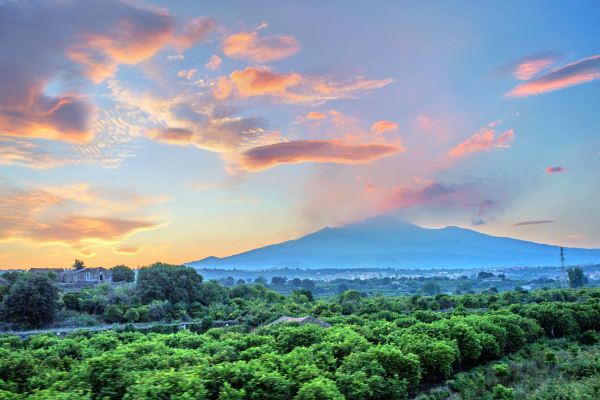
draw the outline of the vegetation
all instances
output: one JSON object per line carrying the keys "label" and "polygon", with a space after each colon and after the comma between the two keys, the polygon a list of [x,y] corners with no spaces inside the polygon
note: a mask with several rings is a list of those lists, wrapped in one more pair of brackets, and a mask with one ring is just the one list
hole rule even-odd
{"label": "vegetation", "polygon": [[[261,284],[241,284],[228,288],[204,279],[187,267],[154,264],[141,270],[136,284],[113,288],[107,285],[63,294],[60,301],[49,276],[22,274],[11,285],[3,300],[3,310],[48,292],[54,300],[54,309],[120,322],[190,320],[187,331],[160,324],[147,331],[74,332],[62,338],[52,335],[33,335],[23,340],[13,335],[0,336],[0,398],[123,399],[403,399],[418,396],[423,399],[461,398],[470,399],[598,399],[600,309],[600,290],[593,288],[456,295],[438,294],[431,296],[367,296],[356,290],[345,291],[330,299],[315,299],[310,290],[301,285],[287,297],[267,289]],[[332,325],[328,328],[313,324],[268,324],[283,315],[296,316],[311,315]],[[210,328],[213,320],[237,320],[239,325],[228,328]],[[35,319],[17,321],[33,325]],[[40,307],[48,303],[37,300]]]}

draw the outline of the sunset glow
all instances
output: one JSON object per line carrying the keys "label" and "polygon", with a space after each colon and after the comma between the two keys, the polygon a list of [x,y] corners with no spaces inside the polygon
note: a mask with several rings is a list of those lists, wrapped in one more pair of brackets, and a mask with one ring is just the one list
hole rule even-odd
{"label": "sunset glow", "polygon": [[600,3],[581,1],[566,13],[543,2],[382,2],[376,3],[263,1],[259,7],[244,1],[205,2],[177,0],[0,1],[0,268],[70,266],[74,258],[83,258],[88,266],[143,265],[156,261],[181,263],[209,256],[223,256],[290,239],[320,229],[387,213],[426,227],[464,226],[495,235],[566,246],[600,247],[600,31]]}

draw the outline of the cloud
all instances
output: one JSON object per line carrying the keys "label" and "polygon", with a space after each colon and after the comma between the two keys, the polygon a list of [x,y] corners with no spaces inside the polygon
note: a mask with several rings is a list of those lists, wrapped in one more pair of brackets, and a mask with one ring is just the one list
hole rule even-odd
{"label": "cloud", "polygon": [[502,74],[510,74],[519,80],[526,81],[532,78],[555,63],[561,58],[561,55],[552,51],[544,51],[522,57],[509,63],[498,69],[498,72]]}
{"label": "cloud", "polygon": [[426,205],[454,194],[457,192],[457,188],[445,185],[437,182],[433,182],[417,190],[402,187],[395,190],[390,197],[385,200],[385,209],[400,208],[405,208],[420,205]]}
{"label": "cloud", "polygon": [[540,77],[517,86],[507,94],[507,97],[525,97],[533,95],[537,95],[549,92],[592,81],[600,78],[600,55],[595,55],[555,69]]}
{"label": "cloud", "polygon": [[147,133],[147,137],[151,138],[151,139],[171,144],[184,145],[191,144],[194,134],[192,130],[181,128],[156,128],[148,131]]}
{"label": "cloud", "polygon": [[546,224],[550,224],[556,222],[553,220],[531,220],[529,221],[524,221],[518,222],[513,224],[513,226],[522,226],[535,225]]}
{"label": "cloud", "polygon": [[371,132],[379,134],[397,130],[398,126],[395,122],[391,121],[383,120],[379,120],[372,124],[371,128]]}
{"label": "cloud", "polygon": [[273,35],[262,37],[259,36],[258,32],[244,32],[227,36],[223,43],[223,52],[227,57],[238,60],[244,60],[256,63],[262,63],[284,59],[298,52],[301,48],[300,44],[293,36],[277,35]]}
{"label": "cloud", "polygon": [[[120,64],[133,65],[148,59],[167,46],[188,47],[204,36],[204,31],[210,23],[204,19],[193,20],[186,25],[182,33],[176,33],[174,19],[165,10],[128,1],[108,0],[90,0],[85,2],[71,1],[42,1],[0,2],[0,32],[4,45],[0,47],[0,70],[5,78],[0,80],[0,134],[23,138],[39,138],[76,143],[89,142],[94,136],[95,108],[88,97],[75,91],[85,88],[87,83],[98,84],[115,74]],[[46,90],[51,83],[59,90]]]}
{"label": "cloud", "polygon": [[227,77],[220,77],[214,91],[215,97],[222,100],[234,93],[233,88],[240,98],[267,96],[284,103],[307,104],[319,104],[330,100],[353,98],[362,93],[383,87],[391,83],[392,79],[372,80],[359,77],[345,82],[337,81],[325,76],[317,76],[303,75],[295,72],[285,73],[279,73],[267,67],[248,67],[243,70],[235,70]]}
{"label": "cloud", "polygon": [[369,143],[365,144],[346,144],[338,140],[299,140],[256,147],[243,152],[239,160],[240,165],[244,170],[257,171],[265,169],[281,164],[309,162],[325,163],[356,164],[369,162],[405,151],[403,147],[399,145]]}
{"label": "cloud", "polygon": [[115,253],[125,255],[133,255],[137,254],[141,251],[141,247],[137,246],[120,246],[115,249]]}
{"label": "cloud", "polygon": [[222,63],[222,58],[217,55],[216,54],[211,56],[209,60],[205,65],[205,67],[209,70],[213,71],[219,69]]}
{"label": "cloud", "polygon": [[552,167],[548,167],[545,171],[549,174],[565,172],[566,170],[564,167],[560,166],[556,166]]}
{"label": "cloud", "polygon": [[307,114],[304,118],[307,120],[319,120],[327,118],[325,114],[321,112],[312,111],[308,113]]}
{"label": "cloud", "polygon": [[470,153],[490,150],[496,148],[509,148],[514,137],[514,133],[513,129],[509,129],[500,134],[495,128],[499,124],[499,120],[489,124],[463,142],[450,149],[447,155],[451,158],[460,158]]}
{"label": "cloud", "polygon": [[92,254],[93,246],[114,244],[139,232],[159,228],[159,224],[147,218],[122,215],[131,212],[139,213],[141,207],[150,204],[155,200],[145,198],[136,194],[113,188],[104,193],[92,188],[87,184],[77,184],[60,187],[43,187],[20,189],[4,184],[0,189],[3,202],[0,212],[0,241],[21,240],[40,245],[64,245],[80,253]]}
{"label": "cloud", "polygon": [[213,19],[205,17],[199,17],[189,21],[184,25],[183,32],[172,35],[171,42],[180,52],[191,47],[198,42],[202,40],[216,27],[216,23]]}
{"label": "cloud", "polygon": [[45,222],[39,221],[28,233],[27,238],[48,244],[64,244],[77,246],[85,243],[108,244],[116,243],[139,232],[156,228],[157,224],[149,221],[103,217],[73,215],[69,215],[57,220]]}
{"label": "cloud", "polygon": [[[498,200],[492,200],[491,190],[483,185],[475,182],[459,184],[450,184],[438,182],[431,182],[418,189],[403,187],[397,188],[382,199],[381,212],[400,211],[405,211],[411,214],[417,213],[421,210],[425,210],[428,215],[443,213],[450,214],[454,217],[462,212],[466,212],[469,216],[472,225],[476,226],[483,225],[497,218],[503,211]],[[492,197],[502,197],[497,194]]]}
{"label": "cloud", "polygon": [[195,68],[191,68],[193,69],[185,70],[179,70],[177,75],[179,76],[177,77],[183,78],[189,80],[193,78],[198,72],[199,71]]}

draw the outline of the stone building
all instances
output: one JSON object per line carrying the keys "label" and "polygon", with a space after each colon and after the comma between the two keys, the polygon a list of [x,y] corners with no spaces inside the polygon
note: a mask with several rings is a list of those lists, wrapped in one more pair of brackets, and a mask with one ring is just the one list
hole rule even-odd
{"label": "stone building", "polygon": [[95,268],[84,268],[80,270],[66,270],[58,275],[58,281],[62,283],[112,283],[112,271],[108,269],[101,267]]}

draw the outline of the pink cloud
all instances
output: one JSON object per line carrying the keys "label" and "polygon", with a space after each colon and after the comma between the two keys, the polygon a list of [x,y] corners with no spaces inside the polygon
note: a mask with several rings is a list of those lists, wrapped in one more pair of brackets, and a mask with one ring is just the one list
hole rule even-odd
{"label": "pink cloud", "polygon": [[566,170],[564,167],[560,166],[556,166],[552,167],[548,167],[545,171],[549,174],[557,173],[561,173],[565,171]]}
{"label": "pink cloud", "polygon": [[517,79],[526,81],[530,79],[537,74],[550,66],[555,62],[555,58],[545,57],[540,58],[529,58],[524,60],[515,67],[513,71],[513,74]]}
{"label": "pink cloud", "polygon": [[553,70],[546,74],[516,87],[506,95],[509,97],[525,97],[533,95],[537,95],[592,81],[600,78],[600,55],[595,55]]}
{"label": "pink cloud", "polygon": [[217,55],[216,54],[211,56],[209,60],[205,65],[206,68],[213,71],[219,69],[222,63],[222,58]]}
{"label": "pink cloud", "polygon": [[203,37],[213,23],[206,19],[196,19],[185,25],[182,33],[176,33],[174,19],[167,11],[139,3],[111,0],[90,0],[80,7],[70,2],[59,1],[33,2],[0,2],[0,14],[2,18],[2,39],[10,46],[0,46],[0,69],[4,75],[11,78],[0,80],[0,130],[3,134],[25,138],[40,138],[80,143],[88,141],[94,137],[93,125],[96,117],[94,107],[86,96],[71,91],[49,96],[46,90],[50,83],[56,81],[68,88],[79,88],[83,77],[96,85],[115,74],[120,64],[134,65],[148,59],[167,46],[174,45],[179,48],[187,48]]}
{"label": "pink cloud", "polygon": [[256,147],[248,150],[241,155],[240,164],[243,169],[253,171],[263,170],[279,164],[299,163],[306,162],[352,164],[366,163],[405,151],[402,146],[396,145],[371,143],[361,144],[346,144],[338,140],[301,140]]}
{"label": "pink cloud", "polygon": [[282,73],[277,72],[270,68],[262,66],[263,67],[248,67],[243,70],[235,70],[228,76],[223,76],[218,79],[216,88],[225,88],[229,90],[212,90],[217,99],[223,100],[235,93],[242,98],[268,96],[275,100],[287,103],[304,104],[319,104],[327,101],[354,97],[365,92],[383,87],[392,82],[390,79],[372,80],[360,77],[346,82],[336,81],[324,76],[307,76],[296,72]]}
{"label": "pink cloud", "polygon": [[391,121],[383,120],[379,120],[372,124],[371,128],[371,132],[379,134],[397,130],[398,126],[395,122]]}
{"label": "pink cloud", "polygon": [[485,151],[495,148],[508,148],[514,137],[514,131],[509,129],[498,135],[496,131],[489,126],[476,133],[466,140],[449,150],[448,156],[452,158],[459,158],[473,152]]}
{"label": "pink cloud", "polygon": [[301,47],[299,42],[291,36],[275,35],[260,37],[258,32],[244,32],[228,36],[223,43],[223,52],[227,57],[238,60],[247,60],[256,63],[262,63],[284,59],[298,52]]}

